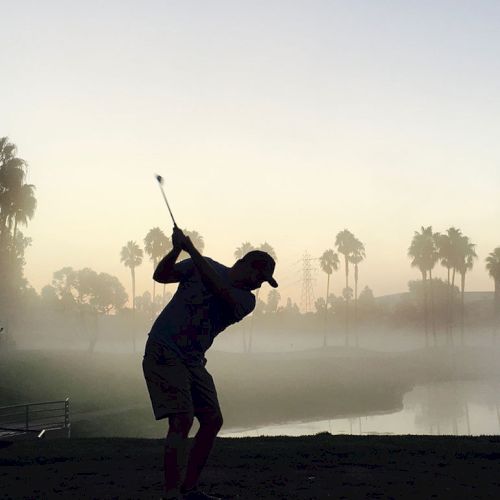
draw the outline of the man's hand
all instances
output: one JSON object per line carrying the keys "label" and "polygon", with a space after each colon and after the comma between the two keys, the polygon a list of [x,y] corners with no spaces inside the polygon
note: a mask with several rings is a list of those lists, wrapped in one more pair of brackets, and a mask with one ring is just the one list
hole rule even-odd
{"label": "man's hand", "polygon": [[172,244],[174,249],[179,250],[185,250],[189,255],[194,247],[190,239],[190,238],[185,235],[179,227],[174,227],[172,235]]}
{"label": "man's hand", "polygon": [[172,243],[173,249],[178,250],[182,250],[182,244],[183,240],[185,237],[181,230],[179,228],[175,227],[174,226],[171,239]]}
{"label": "man's hand", "polygon": [[182,230],[177,227],[173,228],[172,238],[172,242],[173,248],[180,251],[181,250],[185,250],[187,237],[186,237],[182,231]]}
{"label": "man's hand", "polygon": [[172,236],[173,252],[179,252],[183,250],[189,254],[203,281],[212,291],[218,295],[230,306],[232,311],[236,311],[239,305],[233,298],[229,292],[226,282],[222,280],[220,275],[200,253],[189,238],[179,228],[174,227]]}

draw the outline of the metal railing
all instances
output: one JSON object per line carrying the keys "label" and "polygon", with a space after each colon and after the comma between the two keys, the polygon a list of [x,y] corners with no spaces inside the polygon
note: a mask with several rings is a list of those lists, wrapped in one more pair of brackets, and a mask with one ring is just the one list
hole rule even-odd
{"label": "metal railing", "polygon": [[67,438],[71,437],[71,428],[69,412],[69,397],[64,400],[54,401],[40,402],[0,407],[0,437],[12,436],[24,434],[36,434],[38,438],[44,437],[47,432],[56,430],[65,429]]}

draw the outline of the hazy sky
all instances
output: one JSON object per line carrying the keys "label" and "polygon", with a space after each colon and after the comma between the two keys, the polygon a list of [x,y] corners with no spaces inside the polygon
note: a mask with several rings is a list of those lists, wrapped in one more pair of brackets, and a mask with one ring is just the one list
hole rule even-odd
{"label": "hazy sky", "polygon": [[[300,302],[301,256],[306,250],[315,257],[333,245],[336,233],[347,227],[365,244],[367,257],[360,267],[360,287],[369,285],[376,295],[406,291],[408,280],[419,277],[406,255],[414,231],[426,224],[441,232],[454,224],[476,243],[479,258],[468,280],[468,290],[493,290],[484,267],[485,256],[500,244],[499,162],[500,98],[500,3],[496,1],[209,1],[21,1],[1,3],[3,21],[0,36],[1,95],[0,136],[8,136],[29,163],[29,182],[37,185],[38,211],[25,233],[34,240],[26,255],[26,277],[38,291],[52,280],[52,273],[63,266],[84,267],[115,274],[130,291],[130,273],[119,261],[120,248],[132,239],[141,244],[148,230],[159,225],[169,234],[172,225],[153,175],[156,171],[166,178],[166,192],[180,227],[199,231],[206,240],[205,254],[231,265],[235,248],[245,241],[272,244],[278,255],[277,277],[283,299],[289,296]],[[151,287],[152,264],[147,259],[138,271],[138,294]],[[324,295],[326,275],[316,272],[315,295]],[[334,276],[333,292],[340,293],[343,274]]]}

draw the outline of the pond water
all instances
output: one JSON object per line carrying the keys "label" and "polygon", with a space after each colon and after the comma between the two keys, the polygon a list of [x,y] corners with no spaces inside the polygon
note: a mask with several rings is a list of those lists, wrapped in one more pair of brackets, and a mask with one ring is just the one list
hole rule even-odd
{"label": "pond water", "polygon": [[221,437],[245,437],[287,435],[289,436],[312,435],[319,433],[368,435],[373,434],[456,435],[500,435],[500,379],[491,381],[455,382],[438,383],[415,387],[404,396],[402,409],[385,414],[353,416],[306,422],[294,422],[241,430],[229,430],[221,433]]}

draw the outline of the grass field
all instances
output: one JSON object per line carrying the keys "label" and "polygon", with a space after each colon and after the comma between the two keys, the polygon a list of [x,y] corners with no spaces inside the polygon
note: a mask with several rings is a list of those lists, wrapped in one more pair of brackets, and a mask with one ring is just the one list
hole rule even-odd
{"label": "grass field", "polygon": [[[202,487],[227,499],[358,499],[370,498],[393,499],[452,498],[457,499],[500,498],[500,477],[497,472],[500,455],[500,437],[487,437],[333,436],[326,433],[314,436],[292,438],[288,437],[219,439],[202,478]],[[31,440],[13,442],[0,442],[0,499],[50,499],[54,498],[91,499],[158,499],[162,492],[162,462],[163,444],[161,440],[110,438]]]}
{"label": "grass field", "polygon": [[[210,352],[207,368],[214,375],[225,420],[224,430],[257,427],[281,422],[329,419],[340,416],[361,415],[394,411],[401,408],[403,397],[415,384],[448,380],[499,377],[500,368],[494,360],[495,353],[476,349],[456,350],[452,353],[441,350],[423,350],[406,353],[381,353],[359,350],[330,349],[279,354],[249,354]],[[156,438],[164,436],[166,423],[154,421],[142,371],[142,355],[97,353],[91,354],[84,351],[22,351],[0,352],[0,405],[70,398],[73,437],[133,437]]]}

